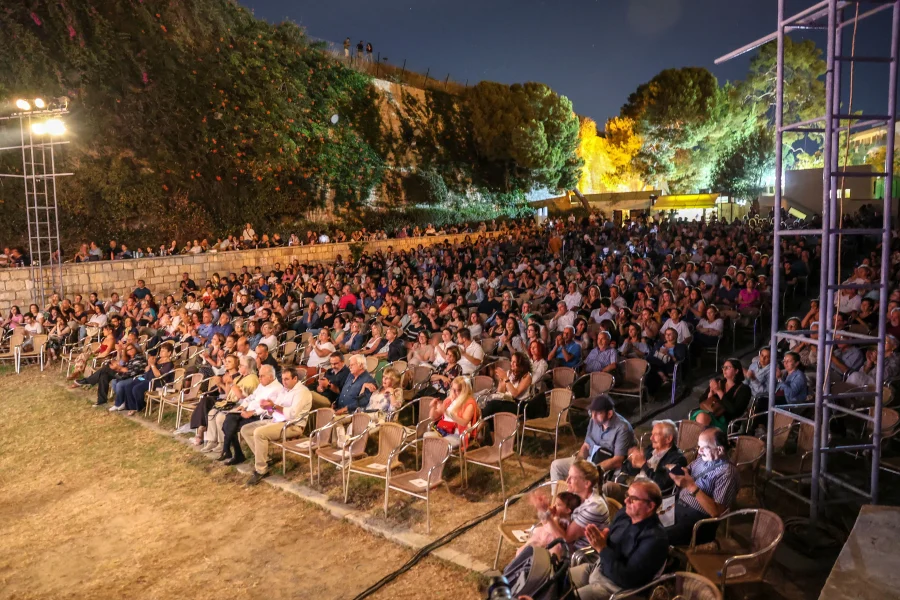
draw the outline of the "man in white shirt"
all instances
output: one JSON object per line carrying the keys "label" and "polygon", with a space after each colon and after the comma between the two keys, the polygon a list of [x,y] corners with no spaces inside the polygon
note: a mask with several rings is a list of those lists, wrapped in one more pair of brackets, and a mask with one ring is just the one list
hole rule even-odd
{"label": "man in white shirt", "polygon": [[260,401],[260,406],[265,412],[263,419],[244,425],[239,432],[255,457],[254,473],[246,483],[250,486],[255,485],[269,474],[269,445],[271,441],[295,438],[303,435],[308,415],[312,407],[312,396],[310,390],[300,382],[297,370],[293,368],[286,368],[282,374],[283,388],[273,399]]}
{"label": "man in white shirt", "polygon": [[677,342],[680,343],[689,344],[692,340],[692,335],[688,324],[681,319],[681,311],[677,308],[671,308],[669,311],[670,318],[664,323],[660,331],[665,331],[670,328],[674,329],[678,335]]}
{"label": "man in white shirt", "polygon": [[557,305],[558,310],[554,317],[551,320],[548,327],[551,332],[560,332],[564,331],[566,327],[574,327],[575,317],[575,313],[568,308],[566,302],[560,301]]}
{"label": "man in white shirt", "polygon": [[470,375],[482,364],[484,357],[484,351],[480,344],[472,340],[470,331],[466,328],[461,328],[457,334],[461,356],[459,363],[464,375]]}
{"label": "man in white shirt", "polygon": [[569,310],[575,310],[580,306],[582,299],[582,294],[578,291],[576,283],[570,282],[568,286],[568,293],[565,295],[564,300],[566,305]]}
{"label": "man in white shirt", "polygon": [[242,428],[248,424],[258,421],[267,412],[263,407],[263,401],[273,401],[283,390],[282,384],[277,380],[274,368],[270,365],[263,365],[258,373],[259,385],[252,393],[242,399],[234,409],[227,414],[222,426],[224,450],[221,456],[216,460],[223,461],[229,466],[242,463],[246,460],[240,444],[239,433]]}

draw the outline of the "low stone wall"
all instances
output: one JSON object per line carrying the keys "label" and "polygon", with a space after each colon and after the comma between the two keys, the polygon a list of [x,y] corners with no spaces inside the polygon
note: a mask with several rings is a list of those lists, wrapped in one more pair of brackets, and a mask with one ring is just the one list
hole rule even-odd
{"label": "low stone wall", "polygon": [[[319,245],[290,247],[116,261],[104,261],[63,265],[62,270],[66,297],[81,293],[86,298],[90,292],[97,292],[104,300],[113,292],[128,293],[135,288],[137,279],[143,279],[155,295],[166,294],[176,290],[182,273],[187,272],[200,287],[214,272],[223,275],[240,271],[242,266],[255,267],[260,265],[265,273],[278,262],[284,267],[296,259],[302,263],[334,261],[339,255],[346,259],[351,256],[350,245],[345,242]],[[32,301],[31,268],[0,269],[0,310],[5,317],[12,305],[19,305],[24,311]],[[468,235],[473,241],[483,234],[460,234],[426,237],[382,240],[365,243],[369,253],[393,247],[395,251],[415,248],[420,244],[427,246],[448,240],[452,243],[461,243]]]}

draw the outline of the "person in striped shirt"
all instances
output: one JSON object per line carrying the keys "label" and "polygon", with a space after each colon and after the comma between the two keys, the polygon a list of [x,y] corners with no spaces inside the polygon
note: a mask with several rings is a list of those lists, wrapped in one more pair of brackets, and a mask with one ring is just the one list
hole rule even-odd
{"label": "person in striped shirt", "polygon": [[[739,475],[737,467],[731,462],[727,455],[727,435],[717,428],[708,428],[700,434],[698,449],[698,460],[694,461],[681,475],[669,473],[678,489],[675,507],[675,520],[673,525],[666,528],[670,546],[690,545],[694,524],[700,520],[719,516],[728,511],[735,500],[739,489]],[[717,524],[710,524],[700,528],[697,534],[696,544],[704,544],[715,540]]]}

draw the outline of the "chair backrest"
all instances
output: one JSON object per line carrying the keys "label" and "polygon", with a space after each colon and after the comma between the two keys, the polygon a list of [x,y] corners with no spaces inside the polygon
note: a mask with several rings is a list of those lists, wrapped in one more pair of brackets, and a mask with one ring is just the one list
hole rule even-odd
{"label": "chair backrest", "polygon": [[620,502],[613,498],[605,497],[605,500],[607,505],[609,522],[611,523],[614,519],[619,510],[621,510],[622,506]]}
{"label": "chair backrest", "polygon": [[[505,457],[513,454],[516,448],[516,442],[514,434],[518,428],[518,419],[516,415],[506,412],[499,412],[494,414],[494,433],[493,446],[501,448],[501,457]],[[513,436],[511,439],[504,441],[508,436]]]}
{"label": "chair backrest", "polygon": [[37,353],[41,351],[41,347],[47,343],[49,337],[46,333],[32,336],[32,343],[33,353]]}
{"label": "chair backrest", "polygon": [[362,437],[354,442],[348,449],[352,455],[364,453],[368,437],[369,426],[371,422],[371,418],[367,413],[359,412],[352,415],[349,435],[354,436],[360,435],[366,433]]}
{"label": "chair backrest", "polygon": [[753,436],[741,435],[734,438],[734,445],[731,453],[732,461],[737,465],[756,465],[765,453],[766,447],[764,441]]}
{"label": "chair backrest", "polygon": [[646,360],[638,358],[630,358],[621,362],[621,369],[626,383],[638,385],[646,373],[648,368],[648,363]]}
{"label": "chair backrest", "polygon": [[797,448],[798,453],[812,452],[813,448],[814,437],[815,435],[814,426],[806,423],[801,423],[798,437]]}
{"label": "chair backrest", "polygon": [[497,360],[492,365],[494,369],[501,369],[508,372],[511,368],[511,358],[502,357]]}
{"label": "chair backrest", "polygon": [[297,351],[298,345],[295,341],[287,341],[282,348],[282,352],[281,359],[284,362],[292,362]]}
{"label": "chair backrest", "polygon": [[440,481],[442,477],[443,467],[452,450],[450,444],[441,437],[425,437],[422,441],[422,463],[421,468],[417,474],[419,478],[427,480],[429,470],[433,467],[437,467],[432,474],[431,484]]}
{"label": "chair backrest", "polygon": [[[882,419],[881,428],[882,434],[887,434],[891,432],[900,421],[900,413],[893,409],[889,408],[882,408]],[[874,423],[870,422],[867,422],[866,430],[870,433],[872,432]],[[874,417],[875,413],[875,407],[871,407],[867,410],[870,417]]]}
{"label": "chair backrest", "polygon": [[758,509],[755,516],[751,534],[751,552],[758,552],[770,547],[769,551],[764,553],[751,560],[756,570],[765,570],[773,557],[778,544],[784,535],[784,524],[780,517],[775,513],[768,510]]}
{"label": "chair backrest", "polygon": [[779,452],[783,449],[789,437],[794,420],[792,417],[783,413],[775,412],[774,418],[773,451]]}
{"label": "chair backrest", "polygon": [[297,332],[295,330],[289,329],[284,332],[284,341],[287,342],[291,342],[297,336]]}
{"label": "chair backrest", "polygon": [[373,356],[366,356],[366,368],[369,373],[373,373],[377,368],[379,363],[379,359]]}
{"label": "chair backrest", "polygon": [[699,437],[703,430],[703,426],[695,421],[686,419],[677,422],[678,432],[676,444],[678,448],[684,451],[693,449],[697,447],[699,442]]}
{"label": "chair backrest", "polygon": [[407,361],[403,360],[399,360],[392,363],[391,367],[396,370],[398,374],[402,376],[406,371],[408,369],[408,365]]}
{"label": "chair backrest", "polygon": [[301,345],[307,345],[312,341],[313,337],[312,333],[308,331],[305,332],[300,335],[300,341]]}
{"label": "chair backrest", "polygon": [[406,437],[406,428],[398,423],[386,422],[379,427],[378,446],[378,451],[377,455],[378,459],[386,462],[390,454],[404,442]]}
{"label": "chair backrest", "polygon": [[[549,404],[549,417],[555,421],[560,413],[571,405],[573,394],[572,389],[560,388],[555,388],[550,391]],[[560,425],[568,423],[568,412],[566,412],[560,420]]]}
{"label": "chair backrest", "polygon": [[200,391],[200,384],[203,379],[202,373],[195,373],[186,378],[186,382],[183,386],[185,393],[183,399],[185,401],[192,401],[199,397]]}
{"label": "chair backrest", "polygon": [[498,342],[496,338],[484,337],[481,341],[481,345],[484,352],[487,356],[493,355],[496,349]]}
{"label": "chair backrest", "polygon": [[19,330],[17,329],[10,337],[10,348],[21,345],[24,343],[25,338],[24,331]]}
{"label": "chair backrest", "polygon": [[494,382],[491,377],[487,376],[478,375],[473,377],[472,388],[473,393],[477,394],[482,391],[488,391],[492,390],[494,386]]}
{"label": "chair backrest", "polygon": [[[331,408],[320,408],[314,414],[314,422],[313,427],[318,430],[324,427],[334,419],[334,410]],[[311,440],[314,445],[320,447],[327,445],[333,432],[333,428],[329,428],[318,433],[315,438]]]}
{"label": "chair backrest", "polygon": [[569,388],[574,382],[576,377],[576,373],[574,369],[567,367],[558,367],[551,370],[551,379],[553,388]]}
{"label": "chair backrest", "polygon": [[176,368],[173,372],[173,385],[172,389],[177,392],[181,391],[183,389],[185,381],[184,379],[185,373],[185,368]]}
{"label": "chair backrest", "polygon": [[412,383],[414,386],[428,383],[433,372],[431,368],[423,365],[419,365],[414,368],[412,374]]}
{"label": "chair backrest", "polygon": [[615,385],[615,378],[611,373],[599,371],[590,374],[590,398],[601,394],[606,393]]}
{"label": "chair backrest", "polygon": [[860,323],[854,323],[848,327],[847,331],[854,333],[865,335],[869,334],[869,330],[868,326]]}

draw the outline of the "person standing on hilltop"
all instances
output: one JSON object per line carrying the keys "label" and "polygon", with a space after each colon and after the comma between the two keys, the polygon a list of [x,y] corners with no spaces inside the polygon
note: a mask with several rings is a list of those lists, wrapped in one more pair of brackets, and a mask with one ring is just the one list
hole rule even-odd
{"label": "person standing on hilltop", "polygon": [[344,54],[345,58],[349,59],[350,55],[351,41],[349,37],[346,37],[343,44],[344,50]]}
{"label": "person standing on hilltop", "polygon": [[357,58],[362,61],[364,54],[364,44],[362,40],[360,40],[357,45]]}
{"label": "person standing on hilltop", "polygon": [[366,44],[366,58],[367,62],[372,62],[373,51],[373,47],[371,43],[372,42],[370,42]]}

